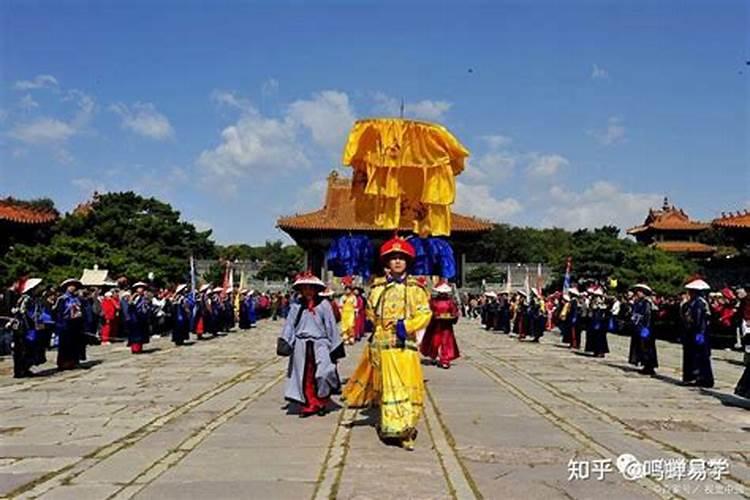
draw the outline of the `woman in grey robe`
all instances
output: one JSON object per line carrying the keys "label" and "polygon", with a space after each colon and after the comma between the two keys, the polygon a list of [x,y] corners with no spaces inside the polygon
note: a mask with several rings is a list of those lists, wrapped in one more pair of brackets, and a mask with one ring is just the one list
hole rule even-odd
{"label": "woman in grey robe", "polygon": [[344,350],[338,326],[329,302],[320,298],[318,293],[325,289],[325,285],[321,280],[310,273],[297,276],[293,288],[300,294],[299,299],[292,304],[278,341],[277,351],[279,355],[290,356],[285,393],[285,399],[300,405],[300,417],[306,417],[314,414],[325,415],[330,397],[340,391],[340,382],[335,362],[344,356]]}

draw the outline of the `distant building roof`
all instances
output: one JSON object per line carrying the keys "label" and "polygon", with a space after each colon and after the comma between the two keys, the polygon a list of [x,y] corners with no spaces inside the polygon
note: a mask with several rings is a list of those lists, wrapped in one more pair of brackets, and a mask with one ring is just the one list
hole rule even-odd
{"label": "distant building roof", "polygon": [[712,254],[716,252],[717,248],[700,242],[682,241],[659,241],[652,243],[651,246],[670,253],[704,254]]}
{"label": "distant building roof", "polygon": [[722,213],[722,216],[713,220],[712,224],[716,227],[725,228],[750,230],[750,211],[744,209],[744,212],[728,213]]}
{"label": "distant building roof", "polygon": [[709,228],[711,224],[690,220],[689,216],[681,209],[676,208],[674,205],[670,205],[666,196],[661,210],[650,209],[647,217],[642,225],[628,229],[627,233],[633,235],[650,231],[702,231]]}
{"label": "distant building roof", "polygon": [[20,224],[39,225],[52,223],[59,218],[59,214],[53,209],[51,210],[36,208],[27,203],[15,200],[12,198],[0,199],[0,221],[5,221]]}
{"label": "distant building roof", "polygon": [[[383,228],[374,224],[366,223],[356,220],[354,199],[350,196],[351,178],[341,177],[335,172],[329,176],[324,207],[316,211],[278,218],[277,226],[283,230],[333,230],[356,231],[383,231]],[[451,219],[451,232],[475,233],[487,232],[492,229],[492,223],[474,217],[453,213]],[[412,230],[412,221],[407,217],[402,217],[400,230]]]}

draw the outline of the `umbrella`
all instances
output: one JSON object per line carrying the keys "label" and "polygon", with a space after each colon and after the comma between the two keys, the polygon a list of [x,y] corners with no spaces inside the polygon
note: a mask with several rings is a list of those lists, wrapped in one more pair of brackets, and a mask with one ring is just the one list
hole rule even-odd
{"label": "umbrella", "polygon": [[352,196],[355,200],[355,213],[358,221],[374,224],[385,229],[398,229],[402,215],[413,222],[413,231],[421,236],[446,236],[450,234],[451,205],[455,202],[455,177],[463,171],[465,159],[470,153],[445,127],[433,123],[393,118],[358,120],[350,132],[344,151],[343,163],[353,168]]}

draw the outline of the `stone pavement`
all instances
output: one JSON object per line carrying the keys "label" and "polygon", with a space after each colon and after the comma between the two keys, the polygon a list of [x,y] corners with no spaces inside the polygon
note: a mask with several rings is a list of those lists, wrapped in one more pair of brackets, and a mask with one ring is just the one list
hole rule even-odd
{"label": "stone pavement", "polygon": [[[166,338],[153,341],[149,355],[131,356],[123,344],[91,348],[92,368],[18,381],[4,374],[0,379],[0,497],[71,499],[136,498],[140,499],[311,498],[545,498],[750,498],[750,402],[730,395],[742,371],[738,352],[715,352],[716,389],[704,390],[679,386],[680,346],[659,342],[660,368],[657,378],[643,377],[625,363],[628,339],[610,334],[611,354],[605,359],[590,358],[557,345],[558,335],[547,333],[540,345],[481,330],[476,322],[465,320],[457,328],[462,357],[449,371],[424,364],[428,395],[415,451],[409,452],[380,443],[373,427],[378,412],[337,409],[324,417],[297,418],[282,399],[286,360],[275,357],[275,338],[281,323],[265,321],[257,328],[175,349]],[[614,465],[617,457],[627,452],[650,465],[726,458],[728,472],[712,462],[707,478],[657,479],[653,476],[630,481]],[[339,368],[342,378],[352,372],[361,352],[360,344],[351,349]],[[570,479],[569,466],[577,468],[586,478]],[[7,373],[10,360],[0,361],[0,371]]]}

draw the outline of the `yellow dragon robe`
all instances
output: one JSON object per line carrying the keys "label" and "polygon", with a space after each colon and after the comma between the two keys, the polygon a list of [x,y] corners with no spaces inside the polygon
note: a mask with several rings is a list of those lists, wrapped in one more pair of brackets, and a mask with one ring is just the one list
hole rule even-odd
{"label": "yellow dragon robe", "polygon": [[[417,332],[427,326],[432,316],[427,291],[413,278],[407,277],[399,282],[380,278],[374,282],[369,295],[367,314],[374,326],[374,335],[364,350],[358,366],[343,390],[344,399],[350,407],[380,406],[380,436],[386,438],[409,438],[422,412],[424,395],[424,384],[416,336]],[[400,343],[396,334],[396,322],[403,319],[408,337],[405,342]]]}

